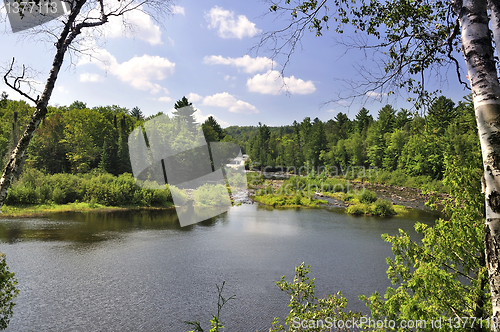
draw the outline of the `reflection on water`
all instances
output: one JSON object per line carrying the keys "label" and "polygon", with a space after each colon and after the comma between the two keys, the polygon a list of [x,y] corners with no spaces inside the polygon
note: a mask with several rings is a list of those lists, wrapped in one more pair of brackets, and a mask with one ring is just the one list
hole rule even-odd
{"label": "reflection on water", "polygon": [[419,211],[404,218],[352,217],[337,209],[274,209],[263,206],[243,205],[205,222],[181,228],[174,210],[140,210],[99,213],[72,213],[56,214],[48,218],[0,219],[0,251],[7,253],[8,266],[16,273],[21,291],[16,301],[15,313],[7,331],[186,331],[184,320],[202,320],[207,323],[216,309],[217,295],[215,285],[226,281],[226,296],[236,294],[236,299],[228,304],[222,314],[228,331],[267,331],[274,317],[286,315],[289,298],[273,284],[283,275],[291,277],[296,266],[303,262],[311,266],[311,277],[316,278],[316,295],[321,296],[341,290],[349,300],[349,309],[366,311],[365,305],[357,300],[358,295],[384,291],[390,284],[387,278],[385,258],[391,254],[390,245],[381,241],[381,233],[397,234],[399,227],[410,232],[416,219],[430,224],[436,217]]}
{"label": "reflection on water", "polygon": [[[138,210],[125,211],[121,210],[109,212],[87,212],[83,213],[71,212],[59,213],[43,218],[0,219],[0,241],[11,244],[21,241],[34,240],[53,241],[96,242],[120,237],[122,233],[137,230],[171,230],[187,232],[193,229],[194,225],[181,227],[174,209],[149,210],[137,209]],[[198,224],[200,226],[212,226],[218,218],[210,218]]]}

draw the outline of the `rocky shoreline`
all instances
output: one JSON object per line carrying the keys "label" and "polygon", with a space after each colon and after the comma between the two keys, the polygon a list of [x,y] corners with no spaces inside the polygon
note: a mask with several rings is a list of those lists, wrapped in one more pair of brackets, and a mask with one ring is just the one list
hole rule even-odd
{"label": "rocky shoreline", "polygon": [[[430,200],[431,194],[422,194],[422,190],[414,188],[390,185],[356,182],[353,181],[354,187],[357,189],[365,188],[372,191],[376,192],[378,197],[389,200],[394,204],[405,206],[406,208],[410,208],[424,210],[431,210],[425,203]],[[439,202],[451,197],[450,195],[441,193],[435,193],[432,195],[437,195]]]}
{"label": "rocky shoreline", "polygon": [[[430,210],[432,209],[425,204],[430,198],[431,194],[423,194],[422,190],[414,188],[390,185],[355,181],[350,181],[355,191],[360,191],[364,189],[370,190],[376,193],[378,198],[386,199],[395,205],[401,205],[408,209]],[[349,205],[342,201],[334,198],[329,197],[316,193],[314,197],[320,199],[328,201],[328,207],[346,207]],[[274,180],[267,180],[272,187],[278,191],[284,180]],[[438,199],[441,201],[451,197],[447,194],[437,193]],[[249,189],[248,193],[250,197],[255,193],[255,189]],[[249,203],[247,201],[243,203]]]}

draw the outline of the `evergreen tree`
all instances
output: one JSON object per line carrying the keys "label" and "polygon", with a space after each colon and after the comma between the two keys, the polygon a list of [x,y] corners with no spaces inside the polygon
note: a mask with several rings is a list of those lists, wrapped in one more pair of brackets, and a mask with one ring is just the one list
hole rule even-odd
{"label": "evergreen tree", "polygon": [[412,115],[409,111],[405,109],[401,109],[396,115],[395,122],[395,128],[398,129],[404,129],[407,124],[412,121]]}
{"label": "evergreen tree", "polygon": [[0,109],[5,108],[7,105],[8,98],[8,94],[4,91],[3,91],[0,97],[1,97],[0,102]]}
{"label": "evergreen tree", "polygon": [[175,111],[172,112],[173,115],[177,117],[180,122],[186,123],[190,131],[196,129],[196,121],[193,115],[196,111],[196,110],[184,95],[182,99],[177,101],[174,106]]}
{"label": "evergreen tree", "polygon": [[310,152],[309,157],[310,155],[310,160],[314,166],[320,166],[320,159],[319,159],[321,151],[326,150],[326,136],[324,127],[324,123],[317,118],[314,118],[311,130],[311,136],[309,146]]}
{"label": "evergreen tree", "polygon": [[363,107],[357,114],[355,117],[355,124],[357,131],[361,134],[366,131],[367,127],[368,128],[369,124],[373,122],[373,118],[369,113],[367,109]]}
{"label": "evergreen tree", "polygon": [[347,139],[351,128],[351,121],[345,113],[339,112],[335,117],[334,119],[336,123],[337,130],[337,134],[339,139]]}
{"label": "evergreen tree", "polygon": [[[116,128],[111,131],[110,135],[105,137],[103,149],[101,156],[101,159],[99,165],[100,168],[111,174],[118,175],[122,172],[127,170],[123,169],[119,162],[122,158],[118,158],[119,154],[118,153],[119,147],[122,143],[120,136]],[[124,150],[120,150],[120,155],[122,155]],[[122,156],[126,158],[128,156]],[[127,148],[128,151],[128,145]]]}
{"label": "evergreen tree", "polygon": [[396,112],[393,107],[389,105],[385,105],[379,112],[378,114],[378,118],[377,120],[379,129],[382,136],[388,132],[392,132],[395,126],[396,120]]}
{"label": "evergreen tree", "polygon": [[202,125],[202,128],[206,138],[207,142],[215,141],[219,141],[223,139],[226,135],[224,131],[213,116],[209,116]]}
{"label": "evergreen tree", "polygon": [[136,106],[130,111],[130,115],[136,119],[137,121],[142,120],[144,120],[144,116],[141,110]]}
{"label": "evergreen tree", "polygon": [[438,134],[443,134],[451,123],[457,117],[457,113],[454,102],[450,99],[443,96],[441,96],[435,100],[429,109],[428,113],[427,118],[428,129],[432,132],[436,132]]}

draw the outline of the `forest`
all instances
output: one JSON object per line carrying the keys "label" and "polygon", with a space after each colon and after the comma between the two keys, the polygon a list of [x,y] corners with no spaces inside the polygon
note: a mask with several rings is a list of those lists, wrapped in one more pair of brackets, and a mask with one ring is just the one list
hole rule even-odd
{"label": "forest", "polygon": [[[222,141],[237,143],[243,152],[250,156],[247,166],[256,169],[295,171],[301,169],[324,167],[337,171],[329,174],[335,177],[348,167],[377,168],[383,176],[390,172],[392,178],[400,178],[399,185],[421,187],[443,178],[446,158],[454,158],[466,164],[473,160],[480,160],[480,149],[472,102],[469,95],[457,103],[442,95],[429,104],[427,113],[423,116],[405,109],[397,110],[387,104],[379,110],[376,120],[365,107],[358,111],[352,120],[344,113],[340,112],[326,122],[308,117],[288,125],[273,127],[261,123],[257,126],[232,126],[222,129],[212,115],[201,125],[207,141]],[[116,105],[88,108],[84,102],[76,101],[68,106],[49,107],[48,114],[31,142],[27,152],[24,168],[35,169],[49,175],[61,173],[84,174],[97,170],[117,176],[124,173],[132,173],[128,148],[128,137],[134,128],[162,113],[146,117],[137,106],[131,110]],[[24,101],[10,100],[4,92],[0,104],[0,155],[4,156],[0,161],[0,168],[4,167],[6,159],[33,111]],[[190,123],[196,123],[192,112],[182,106],[192,105],[184,96],[174,106],[182,112],[173,115]]]}

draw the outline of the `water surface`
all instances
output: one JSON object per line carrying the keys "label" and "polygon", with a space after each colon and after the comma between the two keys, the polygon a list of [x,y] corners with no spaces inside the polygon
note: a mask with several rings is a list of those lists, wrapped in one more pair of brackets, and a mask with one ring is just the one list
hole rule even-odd
{"label": "water surface", "polygon": [[215,285],[226,281],[225,296],[236,294],[236,299],[228,303],[221,316],[228,331],[267,331],[274,317],[287,315],[288,296],[274,285],[284,274],[291,280],[296,266],[303,262],[311,266],[318,297],[341,290],[349,300],[349,308],[367,313],[367,308],[357,299],[358,295],[377,291],[383,293],[390,283],[386,275],[387,266],[384,259],[391,255],[391,246],[380,238],[382,233],[397,234],[399,227],[411,232],[415,221],[432,222],[436,216],[417,211],[405,218],[354,217],[346,215],[343,210],[311,209],[292,209],[280,210],[254,205],[243,205],[232,209],[219,217],[191,226],[180,228],[174,211],[133,211],[106,213],[64,213],[45,218],[21,219],[0,219],[0,251],[7,254],[8,264],[18,279],[20,291],[9,331],[188,331],[182,321],[199,320],[207,322],[216,310],[217,293]]}

